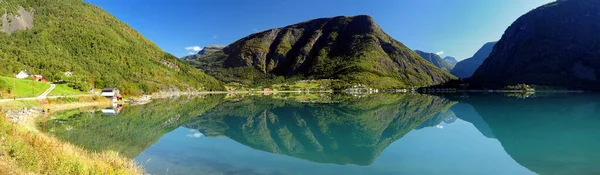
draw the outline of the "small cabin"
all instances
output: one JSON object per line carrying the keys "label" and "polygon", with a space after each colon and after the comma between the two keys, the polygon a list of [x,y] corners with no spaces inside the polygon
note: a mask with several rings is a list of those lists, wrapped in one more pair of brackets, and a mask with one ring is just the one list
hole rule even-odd
{"label": "small cabin", "polygon": [[103,88],[101,92],[101,96],[111,99],[114,102],[116,102],[121,99],[120,91],[116,88]]}
{"label": "small cabin", "polygon": [[17,80],[18,79],[24,79],[30,77],[32,74],[26,70],[24,70],[20,72],[16,75]]}

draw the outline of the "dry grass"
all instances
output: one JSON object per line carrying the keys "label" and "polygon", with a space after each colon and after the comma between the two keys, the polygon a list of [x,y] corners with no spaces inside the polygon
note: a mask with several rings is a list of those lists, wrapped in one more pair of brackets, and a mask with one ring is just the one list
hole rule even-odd
{"label": "dry grass", "polygon": [[[96,153],[87,151],[81,148],[48,136],[43,133],[38,131],[35,126],[27,126],[35,123],[32,122],[18,123],[13,123],[7,120],[3,113],[0,113],[0,174],[143,174],[143,170],[131,160],[123,157],[114,152],[108,152]],[[75,108],[98,103],[106,103],[101,98],[87,102],[70,103],[61,106],[59,102],[38,102],[44,105],[51,105],[52,108],[59,109]]]}

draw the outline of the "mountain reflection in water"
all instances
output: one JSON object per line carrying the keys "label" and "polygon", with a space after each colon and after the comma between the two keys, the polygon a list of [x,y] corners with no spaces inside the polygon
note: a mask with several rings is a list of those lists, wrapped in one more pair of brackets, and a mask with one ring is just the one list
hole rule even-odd
{"label": "mountain reflection in water", "polygon": [[318,100],[313,101],[285,96],[265,97],[258,96],[229,98],[224,96],[211,95],[198,98],[189,98],[156,101],[142,106],[128,106],[117,116],[103,116],[98,112],[88,112],[84,110],[70,111],[55,114],[55,119],[47,121],[41,128],[59,138],[94,151],[116,151],[139,162],[152,174],[162,174],[168,169],[169,174],[400,174],[483,174],[599,174],[600,170],[595,166],[600,160],[600,151],[595,150],[600,146],[600,121],[599,96],[594,94],[578,94],[543,96],[532,95],[525,99],[498,95],[468,94],[468,98],[460,98],[413,94],[373,94],[359,98],[329,94],[318,96]]}

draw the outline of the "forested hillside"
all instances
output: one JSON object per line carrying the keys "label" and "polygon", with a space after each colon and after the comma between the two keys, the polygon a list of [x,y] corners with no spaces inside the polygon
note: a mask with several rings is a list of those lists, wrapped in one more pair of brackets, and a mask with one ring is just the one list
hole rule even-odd
{"label": "forested hillside", "polygon": [[[219,81],[201,72],[170,54],[165,52],[126,24],[118,20],[110,14],[99,8],[79,0],[2,0],[0,4],[0,9],[4,9],[8,15],[3,19],[3,26],[0,35],[0,75],[11,76],[25,69],[34,74],[41,74],[51,81],[66,79],[63,74],[69,70],[75,75],[68,80],[97,88],[110,87],[118,87],[128,94],[148,93],[168,89],[220,90],[224,87]],[[32,24],[27,24],[27,19],[31,15],[33,19]]]}

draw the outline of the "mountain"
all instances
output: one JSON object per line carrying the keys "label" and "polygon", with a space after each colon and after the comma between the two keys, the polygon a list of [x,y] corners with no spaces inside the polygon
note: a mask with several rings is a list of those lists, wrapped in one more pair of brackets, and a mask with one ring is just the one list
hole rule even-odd
{"label": "mountain", "polygon": [[468,58],[457,63],[453,70],[452,69],[451,73],[459,78],[468,78],[472,76],[473,74],[486,59],[489,56],[493,49],[496,42],[489,42],[485,44],[470,58]]}
{"label": "mountain", "polygon": [[493,52],[489,57],[473,75],[473,84],[477,84],[482,87],[497,88],[522,83],[565,89],[583,89],[596,90],[600,89],[600,35],[600,1],[594,0],[559,0],[533,10],[517,19],[505,32],[502,38],[496,45]]}
{"label": "mountain", "polygon": [[361,15],[352,17],[341,16],[337,17],[316,19],[280,28],[272,29],[250,35],[235,42],[224,48],[222,52],[217,52],[198,59],[190,63],[223,81],[228,83],[233,82],[249,85],[254,85],[261,82],[268,82],[272,80],[294,79],[338,79],[346,82],[345,86],[361,83],[376,88],[391,88],[435,85],[454,79],[452,75],[437,68],[401,43],[393,39],[380,28],[370,16]]}
{"label": "mountain", "polygon": [[204,56],[221,51],[222,51],[225,46],[213,45],[209,46],[207,46],[205,47],[196,54],[186,56],[181,59],[187,61],[191,60],[196,59],[201,56]]}
{"label": "mountain", "polygon": [[450,65],[454,67],[458,62],[456,58],[455,57],[447,56],[442,59],[444,60],[450,64]]}
{"label": "mountain", "polygon": [[[34,74],[41,74],[51,81],[62,80],[65,72],[73,72],[74,76],[69,80],[89,85],[93,84],[96,88],[111,87],[120,87],[123,93],[135,95],[142,92],[149,93],[161,90],[172,89],[218,90],[223,89],[222,83],[198,70],[164,51],[126,24],[100,8],[79,0],[64,0],[56,1],[34,0],[5,0],[0,3],[0,8],[3,13],[0,36],[0,75],[11,76],[25,69]],[[90,88],[82,88],[86,91]]]}
{"label": "mountain", "polygon": [[453,68],[453,66],[451,64],[444,60],[438,55],[434,53],[429,53],[418,50],[415,50],[415,52],[425,59],[433,64],[437,67],[443,70],[448,71],[452,70]]}

